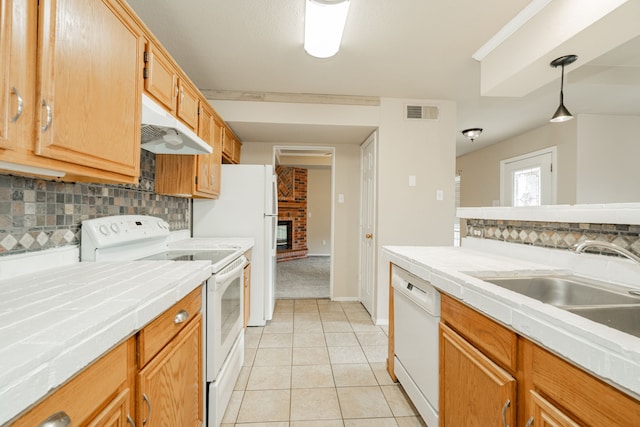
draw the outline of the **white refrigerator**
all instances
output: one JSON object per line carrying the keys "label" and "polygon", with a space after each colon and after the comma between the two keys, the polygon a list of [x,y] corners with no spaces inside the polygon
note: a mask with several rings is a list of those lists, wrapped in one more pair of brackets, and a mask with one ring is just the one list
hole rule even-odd
{"label": "white refrigerator", "polygon": [[277,218],[277,178],[272,165],[237,165],[223,164],[221,174],[221,190],[219,200],[193,200],[193,237],[253,237],[255,244],[251,253],[251,267],[250,316],[248,322],[248,326],[264,326],[268,320],[272,319],[275,303],[275,291],[276,236]]}

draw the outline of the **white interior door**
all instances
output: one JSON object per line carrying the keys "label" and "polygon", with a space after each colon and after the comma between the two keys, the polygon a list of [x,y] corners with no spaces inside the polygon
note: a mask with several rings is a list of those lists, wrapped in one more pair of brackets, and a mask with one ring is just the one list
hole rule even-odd
{"label": "white interior door", "polygon": [[360,243],[359,292],[361,303],[373,317],[375,283],[376,259],[375,205],[376,201],[376,133],[374,133],[361,145],[361,188]]}

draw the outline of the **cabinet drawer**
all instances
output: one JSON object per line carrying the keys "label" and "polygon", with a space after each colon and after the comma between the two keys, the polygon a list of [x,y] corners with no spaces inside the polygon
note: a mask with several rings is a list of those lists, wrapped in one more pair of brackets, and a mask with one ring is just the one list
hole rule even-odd
{"label": "cabinet drawer", "polygon": [[135,347],[135,340],[131,338],[118,346],[92,364],[16,421],[11,427],[31,427],[40,425],[47,418],[60,411],[64,411],[71,420],[71,426],[77,426],[84,425],[122,390],[126,390],[128,382],[128,363],[129,357],[133,358]]}
{"label": "cabinet drawer", "polygon": [[[138,363],[139,367],[143,367],[177,334],[200,312],[202,301],[201,297],[202,287],[199,287],[177,303],[141,330],[138,335]],[[187,316],[181,320],[180,316]]]}
{"label": "cabinet drawer", "polygon": [[441,298],[441,317],[442,321],[463,336],[493,360],[512,373],[516,371],[517,363],[517,335],[512,331],[452,298],[443,294]]}

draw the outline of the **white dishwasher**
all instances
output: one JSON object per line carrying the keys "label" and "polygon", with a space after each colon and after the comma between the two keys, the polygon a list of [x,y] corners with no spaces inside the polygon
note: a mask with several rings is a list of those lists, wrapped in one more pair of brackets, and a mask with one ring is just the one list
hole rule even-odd
{"label": "white dishwasher", "polygon": [[394,322],[395,374],[420,414],[429,427],[438,427],[438,397],[439,389],[438,372],[438,355],[439,351],[438,330],[440,315],[440,294],[431,284],[399,267],[392,265],[392,284],[394,292]]}

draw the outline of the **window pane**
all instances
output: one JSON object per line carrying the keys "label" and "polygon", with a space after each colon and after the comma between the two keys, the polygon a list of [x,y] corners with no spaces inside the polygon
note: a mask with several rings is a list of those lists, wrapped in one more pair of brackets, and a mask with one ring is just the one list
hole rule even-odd
{"label": "window pane", "polygon": [[541,167],[536,167],[534,168],[526,169],[515,171],[513,176],[514,182],[514,191],[513,196],[514,206],[540,206],[541,202],[540,198],[541,192]]}

